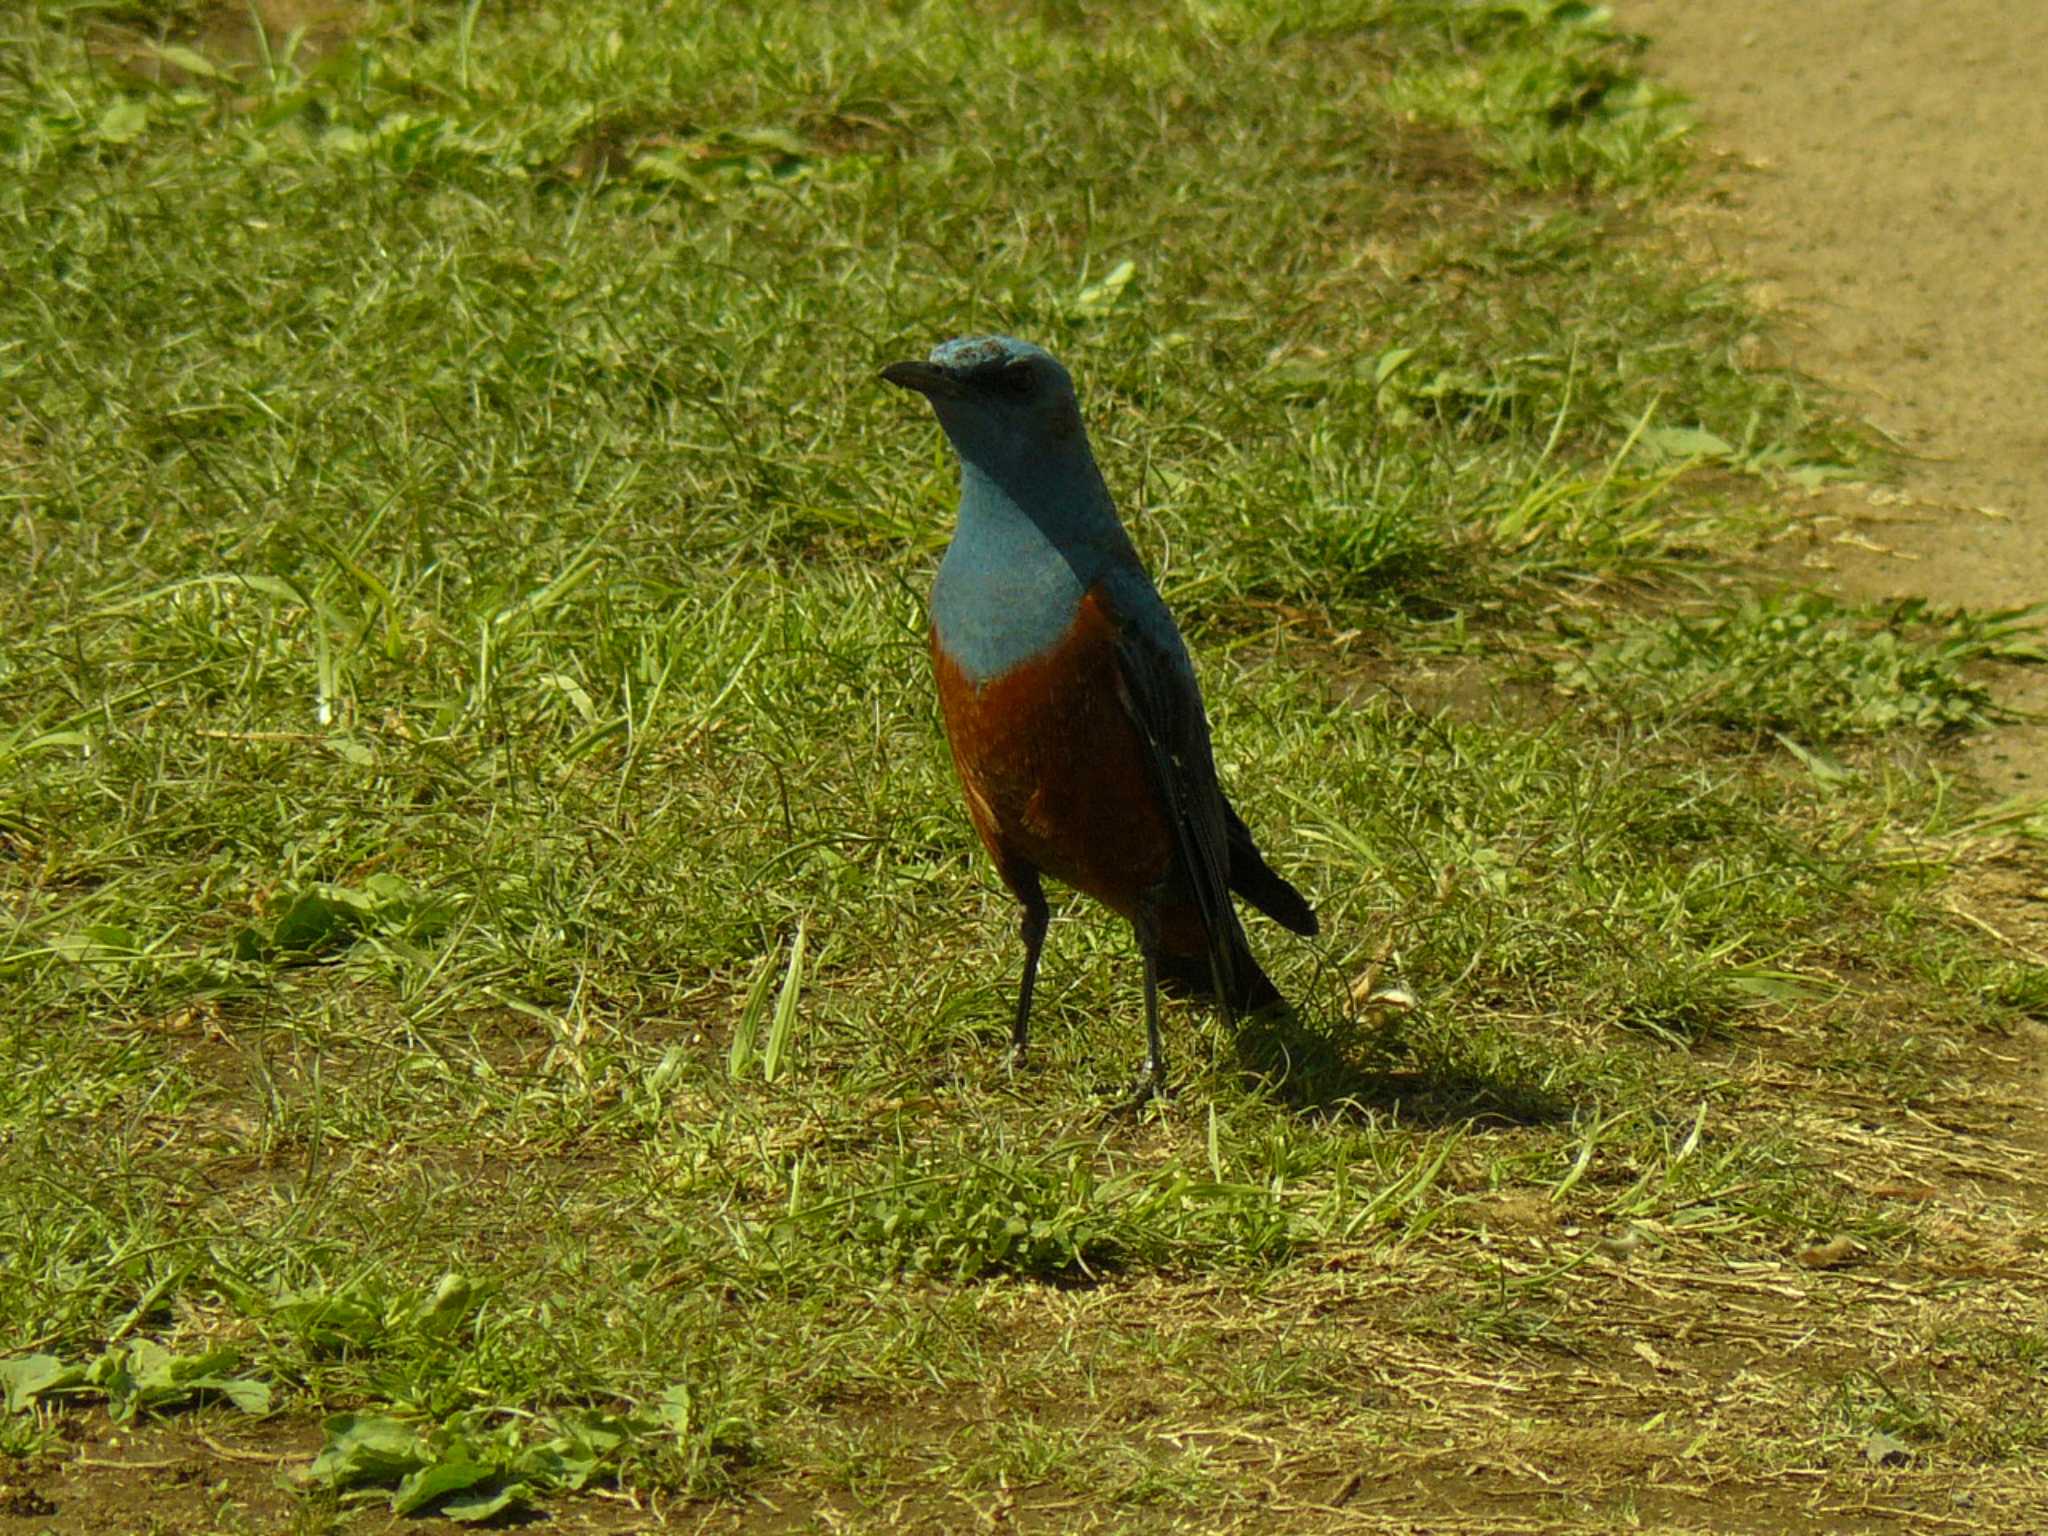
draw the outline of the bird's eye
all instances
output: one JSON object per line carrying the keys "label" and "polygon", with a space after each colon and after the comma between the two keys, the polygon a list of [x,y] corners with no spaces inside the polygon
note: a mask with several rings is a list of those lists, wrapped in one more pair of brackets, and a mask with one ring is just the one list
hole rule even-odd
{"label": "bird's eye", "polygon": [[1003,368],[997,376],[998,385],[1004,393],[1014,396],[1022,396],[1030,393],[1034,384],[1033,374],[1028,364],[1016,363]]}

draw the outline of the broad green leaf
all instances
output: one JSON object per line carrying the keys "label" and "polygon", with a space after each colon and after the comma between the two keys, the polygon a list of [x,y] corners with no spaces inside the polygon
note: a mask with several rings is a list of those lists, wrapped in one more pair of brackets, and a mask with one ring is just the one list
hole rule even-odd
{"label": "broad green leaf", "polygon": [[448,1519],[464,1523],[486,1520],[516,1506],[529,1497],[530,1489],[526,1483],[512,1482],[496,1488],[477,1487],[444,1499],[438,1512]]}
{"label": "broad green leaf", "polygon": [[442,1335],[457,1327],[470,1315],[476,1300],[475,1287],[467,1277],[451,1272],[442,1276],[433,1294],[418,1310],[416,1322],[421,1331],[430,1335]]}
{"label": "broad green leaf", "polygon": [[339,1489],[391,1483],[431,1462],[432,1453],[411,1424],[383,1415],[346,1413],[329,1418],[323,1425],[324,1447],[307,1470],[306,1479]]}
{"label": "broad green leaf", "polygon": [[400,1481],[391,1501],[392,1512],[401,1515],[411,1514],[438,1500],[496,1478],[502,1469],[493,1464],[459,1455],[418,1468]]}
{"label": "broad green leaf", "polygon": [[217,1378],[204,1384],[207,1390],[218,1392],[237,1408],[246,1413],[257,1416],[268,1414],[271,1408],[272,1396],[269,1384],[250,1377]]}
{"label": "broad green leaf", "polygon": [[84,1383],[87,1377],[87,1367],[67,1364],[53,1356],[42,1353],[0,1361],[0,1389],[4,1389],[7,1412],[16,1413],[27,1411],[41,1394],[65,1391]]}
{"label": "broad green leaf", "polygon": [[293,896],[273,925],[271,941],[276,949],[291,952],[317,951],[356,932],[371,906],[360,894],[333,885],[307,889]]}
{"label": "broad green leaf", "polygon": [[146,129],[149,115],[147,105],[139,99],[125,98],[112,104],[102,113],[93,132],[93,137],[100,142],[114,144],[127,144],[139,137]]}
{"label": "broad green leaf", "polygon": [[106,1393],[109,1413],[118,1422],[131,1418],[140,1406],[137,1383],[129,1367],[130,1351],[115,1349],[106,1352],[92,1362],[86,1369],[86,1384],[97,1387]]}

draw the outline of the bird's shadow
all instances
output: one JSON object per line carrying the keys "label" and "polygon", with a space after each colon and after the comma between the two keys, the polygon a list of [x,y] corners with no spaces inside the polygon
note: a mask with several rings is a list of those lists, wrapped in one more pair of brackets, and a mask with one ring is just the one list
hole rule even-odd
{"label": "bird's shadow", "polygon": [[1233,1043],[1239,1069],[1259,1083],[1275,1102],[1310,1117],[1334,1119],[1385,1117],[1420,1126],[1487,1125],[1531,1126],[1569,1123],[1575,1110],[1571,1101],[1543,1085],[1514,1074],[1493,1073],[1412,1045],[1396,1025],[1359,1026],[1358,1020],[1305,1013],[1284,1002],[1238,1021]]}

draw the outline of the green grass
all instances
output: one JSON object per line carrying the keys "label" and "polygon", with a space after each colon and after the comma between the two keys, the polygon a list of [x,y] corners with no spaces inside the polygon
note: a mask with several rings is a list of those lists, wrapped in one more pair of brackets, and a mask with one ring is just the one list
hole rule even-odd
{"label": "green grass", "polygon": [[1660,724],[1713,724],[1732,731],[1795,737],[1814,746],[1905,731],[1939,735],[1984,726],[1998,716],[1983,663],[1989,660],[2041,661],[2036,609],[1986,614],[1932,612],[1918,599],[1892,605],[1888,612],[1858,613],[1819,593],[1744,598],[1724,611],[1672,617],[1606,634],[1588,633],[1557,666],[1558,679],[1621,714]]}
{"label": "green grass", "polygon": [[[1865,449],[1792,375],[1745,369],[1736,290],[1674,266],[1643,209],[1684,170],[1682,116],[1584,7],[1362,3],[1163,6],[1136,28],[1069,6],[379,8],[356,33],[256,40],[209,7],[43,6],[0,23],[0,446],[0,1233],[0,1336],[54,1361],[0,1429],[13,1455],[61,1444],[82,1411],[229,1413],[213,1380],[260,1383],[288,1423],[335,1412],[317,1481],[398,1503],[544,1501],[610,1483],[641,1497],[764,1497],[880,1523],[893,1507],[1079,1500],[1136,1521],[1250,1512],[1276,1444],[1284,1499],[1315,1506],[1365,1455],[1495,1443],[1486,1382],[1508,1380],[1531,1424],[1574,1423],[1564,1368],[1635,1369],[1624,1253],[1718,1351],[1739,1351],[1714,1285],[1757,1285],[1793,1363],[1731,1426],[1648,1396],[1612,1421],[1661,1421],[1717,1468],[1826,1466],[1841,1435],[1895,1421],[1838,1374],[1862,1350],[1854,1305],[1785,1255],[1838,1234],[1901,1266],[1959,1240],[1886,1194],[1860,1127],[1958,1115],[2042,979],[1949,911],[1967,797],[1852,737],[1918,741],[1984,717],[1983,664],[2021,642],[1998,618],[1886,623],[1770,597],[1652,626],[1601,599],[1696,600],[1770,513],[1718,487],[1837,475]],[[1179,1106],[1135,1125],[1101,1118],[1139,1055],[1137,968],[1117,924],[1077,905],[1054,924],[1030,1072],[1001,1065],[1018,946],[957,800],[924,662],[923,588],[948,531],[953,468],[931,423],[874,382],[880,363],[983,328],[1039,338],[1073,364],[1104,467],[1202,665],[1224,777],[1270,853],[1317,902],[1324,940],[1254,939],[1300,1014],[1232,1036],[1200,1009],[1170,1010]],[[1954,1404],[1913,1421],[1965,1469],[2036,1465],[2038,1418],[1994,1434]],[[1988,1282],[1945,1291],[1941,1323],[2038,1376],[2039,1358]],[[1520,690],[1431,703],[1435,677],[1457,667]],[[1947,1178],[1918,1142],[1892,1160]]]}

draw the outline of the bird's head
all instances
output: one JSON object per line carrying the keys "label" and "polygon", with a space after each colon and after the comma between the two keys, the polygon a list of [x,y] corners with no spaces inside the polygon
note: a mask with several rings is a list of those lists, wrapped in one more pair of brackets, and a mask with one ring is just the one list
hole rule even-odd
{"label": "bird's head", "polygon": [[1005,337],[961,337],[936,346],[927,362],[897,362],[881,370],[883,380],[926,396],[961,458],[1001,480],[1024,466],[1087,448],[1072,382],[1065,368],[1042,347]]}

